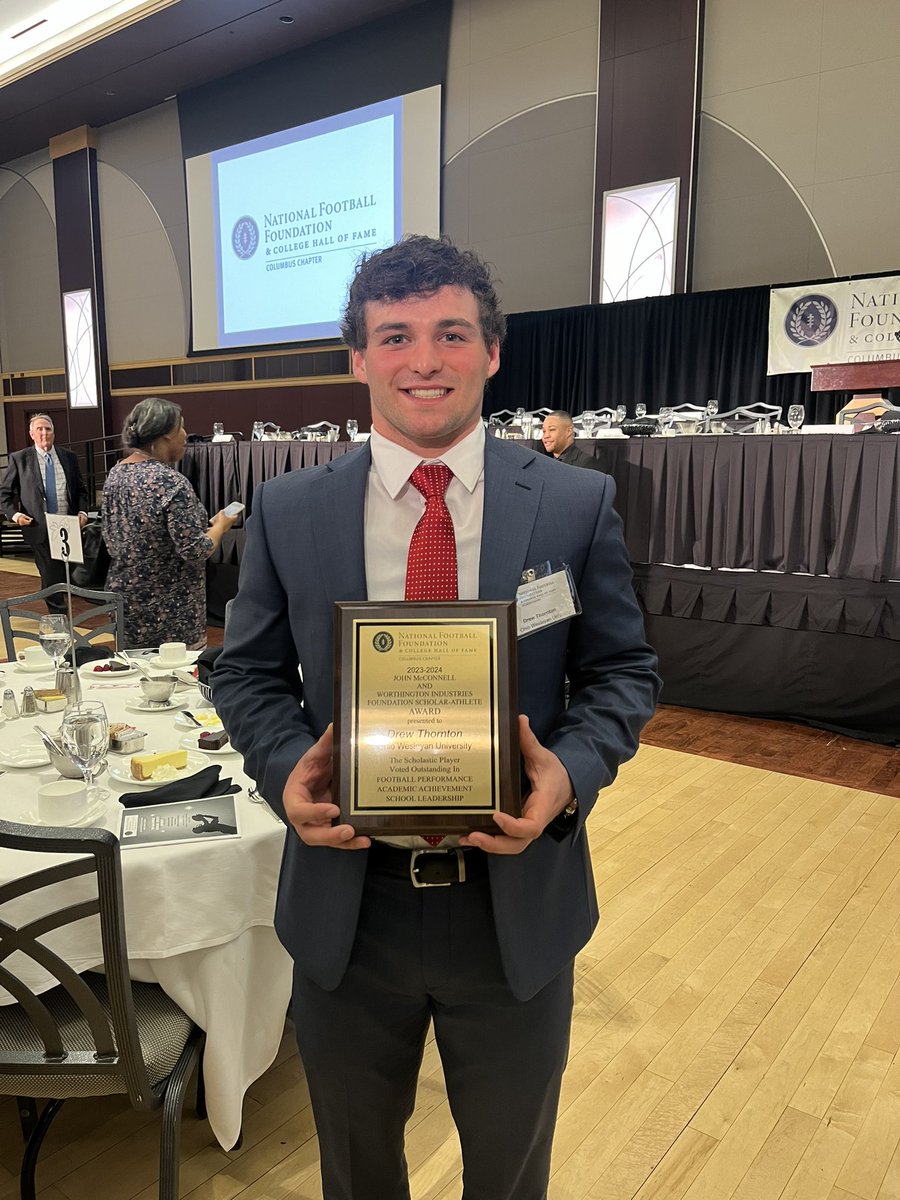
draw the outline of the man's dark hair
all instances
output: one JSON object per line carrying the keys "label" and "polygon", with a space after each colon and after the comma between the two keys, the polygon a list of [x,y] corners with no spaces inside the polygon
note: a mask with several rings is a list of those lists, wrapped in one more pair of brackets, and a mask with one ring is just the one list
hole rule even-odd
{"label": "man's dark hair", "polygon": [[550,418],[555,418],[564,424],[573,425],[573,418],[571,414],[563,410],[553,410],[544,416],[543,421],[544,425]]}
{"label": "man's dark hair", "polygon": [[474,252],[457,248],[446,236],[436,239],[420,235],[409,235],[396,244],[361,258],[350,286],[341,328],[344,340],[351,350],[362,351],[367,346],[366,303],[399,301],[414,296],[430,296],[444,286],[458,287],[472,292],[478,304],[482,335],[487,348],[504,339],[506,324],[487,264]]}

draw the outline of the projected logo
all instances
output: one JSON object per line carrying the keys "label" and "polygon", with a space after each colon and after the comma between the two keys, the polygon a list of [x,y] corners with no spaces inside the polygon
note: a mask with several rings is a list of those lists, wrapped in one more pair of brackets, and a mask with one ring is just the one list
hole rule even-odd
{"label": "projected logo", "polygon": [[231,240],[234,253],[239,259],[246,260],[251,258],[255,253],[259,244],[259,230],[254,218],[245,215],[239,218],[233,228]]}
{"label": "projected logo", "polygon": [[830,298],[820,294],[810,294],[799,299],[792,304],[785,317],[785,331],[788,338],[798,346],[806,347],[819,345],[827,340],[835,330],[837,324],[838,310]]}

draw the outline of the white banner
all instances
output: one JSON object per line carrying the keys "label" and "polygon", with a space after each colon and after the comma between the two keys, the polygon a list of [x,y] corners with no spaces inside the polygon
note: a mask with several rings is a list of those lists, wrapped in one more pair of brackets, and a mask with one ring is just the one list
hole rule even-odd
{"label": "white banner", "polygon": [[813,365],[851,363],[900,358],[900,275],[775,289],[770,292],[768,374],[809,371]]}

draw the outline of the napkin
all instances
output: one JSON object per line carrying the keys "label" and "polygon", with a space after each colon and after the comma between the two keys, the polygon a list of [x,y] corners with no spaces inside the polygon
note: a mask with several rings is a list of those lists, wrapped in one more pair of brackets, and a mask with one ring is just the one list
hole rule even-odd
{"label": "napkin", "polygon": [[238,793],[242,790],[240,786],[233,783],[231,778],[220,779],[221,766],[217,764],[205,768],[187,778],[173,781],[154,789],[124,794],[118,799],[125,808],[148,806],[164,803],[190,800]]}

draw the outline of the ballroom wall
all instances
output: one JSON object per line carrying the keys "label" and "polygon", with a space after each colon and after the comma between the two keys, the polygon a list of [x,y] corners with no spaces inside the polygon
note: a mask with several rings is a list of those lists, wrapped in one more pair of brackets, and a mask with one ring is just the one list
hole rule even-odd
{"label": "ballroom wall", "polygon": [[[693,287],[698,290],[890,269],[900,264],[900,234],[895,217],[900,191],[900,127],[880,97],[890,94],[900,61],[900,6],[893,0],[800,0],[788,5],[771,1],[706,0]],[[585,304],[589,298],[598,45],[603,4],[594,0],[453,0],[447,28],[443,162],[443,225],[454,238],[481,251],[496,267],[506,308],[513,313]],[[189,349],[188,261],[179,100],[97,130],[109,358],[112,365],[180,357]],[[62,366],[62,350],[50,166],[46,151],[0,167],[0,369],[17,372]],[[216,98],[245,96],[257,76],[244,72],[214,85]],[[402,23],[392,38],[408,61],[418,47],[403,44]]]}
{"label": "ballroom wall", "polygon": [[900,127],[891,105],[900,66],[900,5],[894,0],[753,0],[706,0],[698,197],[694,249],[694,290],[703,290],[879,272],[900,267]]}

